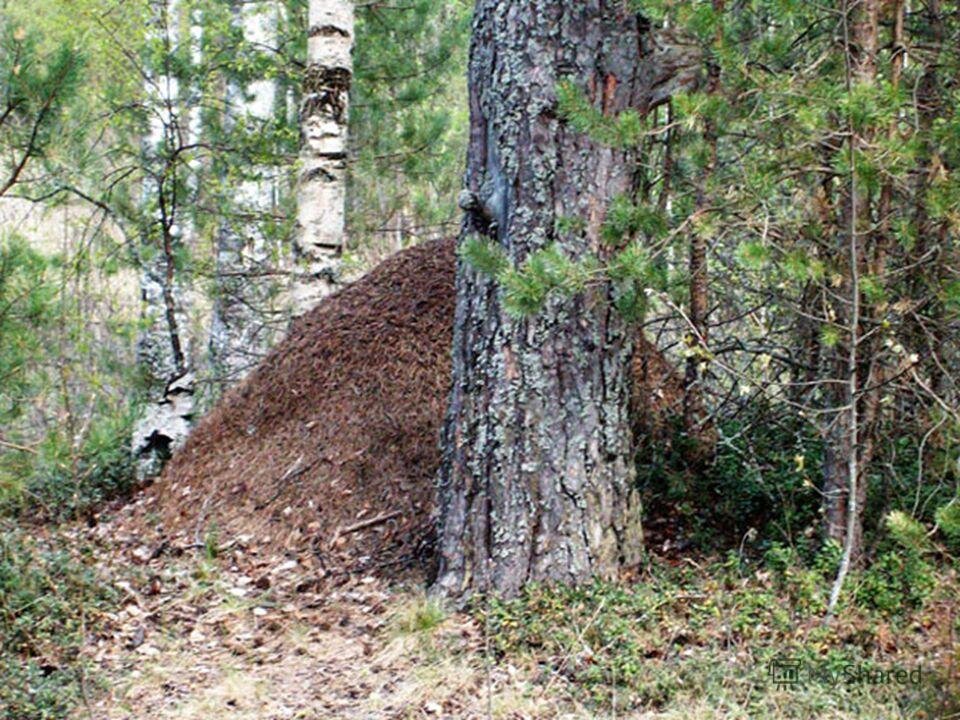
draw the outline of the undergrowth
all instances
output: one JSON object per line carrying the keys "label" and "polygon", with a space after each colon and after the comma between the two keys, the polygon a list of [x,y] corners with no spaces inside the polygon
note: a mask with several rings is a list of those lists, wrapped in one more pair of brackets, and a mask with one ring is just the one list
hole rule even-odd
{"label": "undergrowth", "polygon": [[[778,545],[762,562],[746,564],[735,553],[703,564],[650,562],[642,578],[631,585],[597,583],[579,588],[530,586],[515,600],[476,600],[472,614],[491,631],[491,644],[502,661],[539,669],[539,682],[567,692],[599,714],[628,710],[651,710],[693,718],[692,706],[709,707],[708,717],[779,718],[843,717],[940,718],[960,710],[960,681],[955,637],[960,628],[955,606],[960,589],[956,571],[949,563],[936,565],[917,557],[912,572],[929,576],[920,588],[908,586],[886,561],[853,577],[840,614],[829,626],[822,622],[836,549],[828,547],[811,562],[804,563],[793,552]],[[792,663],[801,667],[801,683],[778,682],[778,673]],[[902,684],[889,674],[900,669],[908,674]]]}
{"label": "undergrowth", "polygon": [[[641,443],[638,453],[637,472],[646,517],[671,517],[677,537],[671,538],[673,545],[708,553],[744,545],[757,558],[779,543],[796,549],[806,563],[821,551],[824,530],[821,517],[823,442],[807,421],[786,408],[774,408],[764,401],[755,401],[731,417],[717,419],[716,428],[718,439],[713,456],[706,462],[689,461],[694,454],[679,417],[675,419],[670,441],[653,446]],[[947,432],[936,448],[922,444],[922,434],[902,430],[899,436],[892,430],[887,434],[895,439],[881,447],[866,479],[868,501],[864,509],[865,551],[870,562],[891,549],[887,517],[900,514],[938,532],[936,540],[955,553],[960,551],[960,440]]]}
{"label": "undergrowth", "polygon": [[117,598],[114,590],[99,582],[94,570],[92,553],[55,549],[53,540],[33,538],[23,531],[0,524],[0,679],[0,719],[5,720],[48,720],[65,717],[70,708],[81,699],[86,683],[86,666],[79,656],[87,635],[93,632],[101,614],[115,605]]}
{"label": "undergrowth", "polygon": [[118,417],[102,418],[92,424],[79,447],[75,447],[63,430],[49,433],[32,453],[19,453],[0,456],[0,516],[26,517],[56,522],[82,517],[93,512],[105,502],[128,494],[136,485],[136,467],[130,448],[130,435],[133,419],[133,410]]}

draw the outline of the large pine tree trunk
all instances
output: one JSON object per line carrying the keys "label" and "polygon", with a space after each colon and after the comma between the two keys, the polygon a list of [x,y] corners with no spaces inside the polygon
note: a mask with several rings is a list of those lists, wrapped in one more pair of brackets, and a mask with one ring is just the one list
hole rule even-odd
{"label": "large pine tree trunk", "polygon": [[[640,510],[634,486],[633,446],[628,415],[631,327],[611,306],[611,288],[600,288],[572,300],[551,300],[537,316],[518,320],[505,312],[499,284],[460,261],[457,271],[457,302],[451,399],[443,433],[443,456],[439,479],[439,592],[454,596],[489,590],[510,596],[528,581],[578,582],[596,576],[609,578],[637,558],[641,547]],[[646,110],[654,100],[656,81],[645,24],[624,2],[542,0],[526,3],[479,0],[475,12],[469,72],[471,127],[461,240],[480,234],[501,245],[512,260],[520,263],[530,252],[555,242],[572,258],[607,254],[598,234],[611,198],[632,189],[633,151],[602,146],[557,115],[557,82],[567,77],[583,90],[595,107],[610,115],[631,107]],[[586,223],[584,232],[560,231],[558,220],[575,217]]]}
{"label": "large pine tree trunk", "polygon": [[297,265],[292,295],[295,315],[305,312],[336,287],[345,231],[345,192],[348,151],[348,105],[352,74],[352,50],[354,34],[354,0],[310,0],[308,11],[308,57],[303,89],[303,102],[301,110],[302,163],[298,194],[298,235],[295,249]]}

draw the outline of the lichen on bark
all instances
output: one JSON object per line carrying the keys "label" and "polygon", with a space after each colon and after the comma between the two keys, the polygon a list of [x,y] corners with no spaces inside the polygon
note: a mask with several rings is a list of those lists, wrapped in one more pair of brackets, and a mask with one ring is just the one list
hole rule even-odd
{"label": "lichen on bark", "polygon": [[[440,565],[435,589],[452,596],[489,591],[511,596],[529,581],[580,582],[592,577],[610,578],[638,559],[641,548],[640,509],[634,480],[629,371],[636,330],[613,308],[613,287],[596,287],[576,299],[550,299],[534,317],[518,319],[505,311],[501,287],[462,261],[458,265],[452,390],[442,438],[443,456],[438,485]],[[466,209],[460,242],[480,234],[498,243],[511,261],[519,265],[529,254],[554,243],[575,260],[591,255],[603,258],[618,249],[603,244],[600,231],[610,200],[633,190],[634,149],[608,147],[575,130],[558,114],[556,89],[561,80],[573,81],[599,111],[612,115],[631,108],[644,112],[665,99],[666,88],[683,85],[692,77],[694,64],[664,50],[651,35],[648,24],[621,2],[541,0],[525,4],[479,0],[475,12],[469,73],[471,126],[467,171],[461,205]],[[582,218],[585,231],[560,232],[559,218]],[[664,77],[664,57],[672,62],[673,73]]]}

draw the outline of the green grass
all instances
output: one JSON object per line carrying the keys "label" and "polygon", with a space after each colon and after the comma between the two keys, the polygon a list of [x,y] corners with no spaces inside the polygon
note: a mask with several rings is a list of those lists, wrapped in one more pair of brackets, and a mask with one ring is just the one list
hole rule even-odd
{"label": "green grass", "polygon": [[448,616],[440,602],[434,599],[419,595],[415,600],[404,607],[398,612],[395,623],[398,631],[403,634],[429,634],[443,623]]}

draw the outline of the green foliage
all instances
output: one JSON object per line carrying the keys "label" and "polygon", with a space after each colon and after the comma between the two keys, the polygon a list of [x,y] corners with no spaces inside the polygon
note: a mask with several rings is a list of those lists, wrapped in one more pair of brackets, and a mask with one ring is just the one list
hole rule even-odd
{"label": "green foliage", "polygon": [[[805,563],[788,544],[771,545],[762,564],[752,565],[736,557],[703,559],[675,566],[651,558],[638,582],[629,585],[598,582],[580,587],[530,585],[516,599],[475,598],[470,610],[489,633],[491,646],[501,663],[541,667],[555,692],[568,691],[599,717],[615,708],[619,712],[663,710],[671,716],[709,717],[721,707],[730,714],[743,713],[745,717],[807,718],[837,712],[854,717],[899,717],[937,704],[923,694],[923,688],[812,681],[789,690],[788,702],[771,686],[770,663],[786,657],[837,675],[850,666],[873,668],[910,665],[929,641],[905,631],[923,617],[922,605],[902,605],[902,613],[892,614],[867,602],[843,608],[843,631],[819,623],[840,549],[831,545]],[[955,581],[933,570],[931,576],[950,585],[940,597],[953,593]],[[897,648],[889,652],[892,635]]]}
{"label": "green foliage", "polygon": [[37,448],[36,454],[28,457],[0,457],[0,515],[25,515],[55,521],[75,518],[91,511],[105,502],[123,496],[134,488],[136,481],[135,465],[130,450],[130,437],[133,415],[129,413],[98,418],[79,447],[75,447],[69,437],[52,431]]}
{"label": "green foliage", "polygon": [[763,556],[763,564],[772,574],[777,591],[784,596],[800,611],[814,615],[822,614],[826,610],[830,583],[842,553],[842,548],[834,541],[825,542],[818,550],[813,551],[805,538],[795,546],[775,540]]}
{"label": "green foliage", "polygon": [[802,250],[796,249],[785,254],[780,261],[780,268],[788,278],[795,282],[803,282],[811,280],[819,281],[823,278],[825,270],[823,262],[816,258],[809,255]]}
{"label": "green foliage", "polygon": [[[897,548],[886,550],[873,560],[866,569],[856,572],[851,579],[852,594],[856,607],[884,618],[905,615],[921,608],[931,596],[937,581],[937,568],[917,551]],[[843,550],[835,541],[825,542],[807,561],[797,549],[778,542],[773,543],[764,556],[764,564],[773,574],[778,590],[797,608],[815,615],[825,612],[830,585]],[[914,530],[910,530],[910,542],[915,541]]]}
{"label": "green foliage", "polygon": [[613,281],[628,281],[643,282],[652,278],[652,270],[653,266],[648,249],[638,242],[633,242],[614,256],[607,269],[607,274]]}
{"label": "green foliage", "polygon": [[833,325],[823,324],[820,329],[820,342],[827,348],[833,348],[837,346],[840,341],[842,333],[840,329]]}
{"label": "green foliage", "polygon": [[451,234],[457,216],[456,197],[460,185],[467,133],[465,70],[471,3],[461,0],[439,3],[429,0],[415,0],[398,5],[366,4],[357,6],[354,82],[351,94],[350,133],[353,152],[348,207],[353,246],[362,253],[365,245],[376,249],[399,235],[403,244],[417,238]]}
{"label": "green foliage", "polygon": [[937,509],[935,516],[936,523],[940,530],[955,548],[960,548],[960,499],[955,499],[947,504]]}
{"label": "green foliage", "polygon": [[539,283],[522,268],[517,269],[510,268],[503,273],[499,280],[503,288],[504,305],[508,313],[518,318],[527,317],[535,314],[542,309],[550,292],[556,288]]}
{"label": "green foliage", "polygon": [[37,378],[31,370],[43,346],[42,335],[37,331],[51,325],[55,316],[55,290],[50,282],[47,259],[33,249],[18,236],[0,237],[0,427],[22,415],[26,407],[23,399],[35,389]]}
{"label": "green foliage", "polygon": [[478,236],[471,236],[459,245],[458,252],[462,258],[480,272],[494,278],[500,278],[510,269],[510,261],[501,247]]}
{"label": "green foliage", "polygon": [[575,129],[608,146],[620,148],[632,147],[638,145],[645,132],[644,122],[635,110],[628,110],[615,115],[606,115],[599,109],[593,106],[578,87],[572,82],[566,80],[559,82],[556,89],[558,111],[561,117],[565,118]]}
{"label": "green foliage", "polygon": [[52,550],[48,541],[32,539],[23,531],[0,527],[0,674],[4,679],[0,686],[0,717],[21,720],[52,720],[65,717],[81,695],[81,682],[85,672],[78,659],[78,655],[101,612],[112,608],[118,599],[114,591],[100,581],[89,566],[91,557],[74,557],[63,551]]}
{"label": "green foliage", "polygon": [[209,563],[217,559],[220,553],[220,544],[219,533],[215,525],[204,536],[203,544],[204,556]]}
{"label": "green foliage", "polygon": [[435,599],[429,598],[420,598],[398,618],[398,627],[401,632],[413,634],[429,633],[441,625],[448,616],[441,603]]}
{"label": "green foliage", "polygon": [[917,552],[912,550],[898,550],[886,552],[877,557],[862,575],[856,585],[856,599],[859,604],[877,610],[885,616],[897,615],[921,607],[931,594],[937,581],[934,567]]}
{"label": "green foliage", "polygon": [[[0,514],[26,514],[57,520],[82,514],[102,501],[124,493],[132,486],[133,476],[129,447],[131,417],[124,395],[112,391],[128,381],[128,367],[114,342],[129,343],[128,323],[117,317],[95,331],[96,317],[88,314],[98,300],[96,293],[76,293],[75,273],[85,273],[84,254],[67,263],[62,256],[47,256],[35,250],[17,236],[0,239],[0,450]],[[94,341],[90,335],[105,328],[113,342]]]}
{"label": "green foliage", "polygon": [[5,194],[15,181],[23,179],[23,171],[30,160],[43,158],[51,145],[58,137],[65,108],[76,95],[84,63],[82,55],[67,44],[48,50],[42,47],[40,31],[32,27],[5,22],[0,18],[0,87],[3,91],[2,109],[0,109],[0,147],[5,164],[0,175],[0,195]]}
{"label": "green foliage", "polygon": [[822,441],[805,421],[784,409],[755,400],[735,418],[722,420],[716,425],[719,438],[715,455],[706,467],[690,464],[690,458],[698,456],[695,442],[686,436],[681,417],[677,416],[668,443],[642,444],[638,451],[638,478],[648,512],[676,514],[693,540],[703,548],[712,550],[739,545],[745,536],[754,537],[749,547],[763,549],[776,542],[805,548],[812,554],[811,535],[816,527],[819,498],[817,490],[818,472],[823,450]]}
{"label": "green foliage", "polygon": [[894,510],[887,515],[885,519],[886,529],[895,542],[909,552],[920,553],[930,550],[931,546],[925,529],[921,523],[901,510]]}
{"label": "green foliage", "polygon": [[569,296],[584,289],[591,278],[591,266],[586,263],[576,263],[566,256],[555,244],[530,254],[520,267],[515,267],[502,249],[493,243],[473,236],[464,242],[459,251],[462,257],[479,271],[493,278],[502,285],[506,310],[517,317],[524,317],[538,312],[551,294]]}
{"label": "green foliage", "polygon": [[523,649],[534,649],[549,662],[555,672],[562,673],[575,682],[588,697],[602,698],[602,694],[595,692],[608,685],[617,685],[641,692],[638,701],[659,697],[671,689],[642,678],[643,658],[648,649],[646,634],[650,628],[649,615],[661,602],[653,592],[631,591],[619,586],[597,583],[580,588],[529,585],[517,599],[508,601],[493,599],[486,603],[476,602],[474,609],[489,625],[495,650],[504,654]]}
{"label": "green foliage", "polygon": [[589,255],[578,261],[572,259],[562,251],[559,245],[553,244],[531,253],[519,267],[513,264],[500,246],[478,237],[471,237],[462,242],[459,254],[478,271],[496,280],[503,287],[504,305],[508,312],[516,317],[526,317],[540,312],[550,296],[565,298],[584,292],[592,283],[612,282],[616,290],[614,304],[623,315],[633,320],[641,319],[646,307],[646,287],[661,287],[664,281],[660,270],[650,259],[648,250],[639,242],[633,242],[614,254],[605,265]]}
{"label": "green foliage", "polygon": [[657,209],[644,204],[637,204],[628,197],[622,195],[617,197],[610,203],[601,232],[602,238],[609,244],[616,246],[622,244],[625,239],[631,239],[641,235],[649,241],[659,240],[666,235],[669,229],[668,219]]}
{"label": "green foliage", "polygon": [[770,254],[769,249],[759,242],[749,241],[740,244],[737,250],[738,258],[743,265],[749,269],[754,270],[761,270],[769,262]]}

